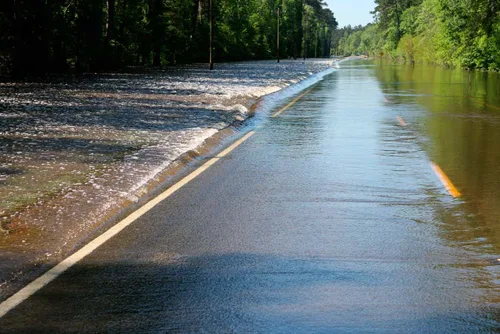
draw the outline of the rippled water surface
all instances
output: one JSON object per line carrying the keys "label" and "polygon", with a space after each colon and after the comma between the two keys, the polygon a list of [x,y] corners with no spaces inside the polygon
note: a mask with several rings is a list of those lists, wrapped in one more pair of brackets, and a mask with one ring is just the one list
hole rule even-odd
{"label": "rippled water surface", "polygon": [[413,67],[378,64],[373,70],[384,96],[384,101],[388,108],[405,119],[408,124],[408,141],[416,141],[431,161],[439,165],[461,193],[461,197],[439,213],[443,231],[443,236],[453,244],[459,244],[466,249],[477,250],[495,256],[500,256],[500,86],[500,75],[496,73],[469,72],[460,70],[449,70],[436,67],[422,66]]}
{"label": "rippled water surface", "polygon": [[[319,333],[493,333],[500,329],[500,260],[499,220],[500,112],[499,75],[419,66],[409,67],[356,59],[345,62],[300,99],[289,105],[278,117],[261,117],[253,134],[237,148],[151,210],[0,320],[0,328],[12,332],[84,332]],[[453,198],[430,166],[438,164],[462,195]],[[124,165],[133,154],[124,155]]]}
{"label": "rippled water surface", "polygon": [[[102,332],[259,333],[496,333],[500,327],[500,257],[499,222],[500,110],[498,75],[425,67],[407,67],[357,60],[347,61],[277,117],[262,117],[252,136],[226,156],[47,286],[0,320],[1,328],[16,332],[46,331]],[[440,166],[462,195],[456,198],[450,195],[432,169],[431,162]]]}
{"label": "rippled water surface", "polygon": [[[42,82],[0,82],[0,216],[1,222],[0,249],[6,254],[16,254],[41,250],[47,258],[53,254],[51,247],[67,241],[54,242],[69,229],[74,235],[107,216],[112,215],[114,207],[120,203],[136,201],[144,192],[144,186],[182,154],[198,146],[217,131],[246,118],[250,107],[258,98],[294,84],[316,73],[330,68],[330,60],[312,60],[305,63],[301,61],[285,61],[278,65],[272,61],[219,64],[215,71],[208,71],[205,65],[193,65],[152,73],[128,74],[90,75],[74,78],[55,78]],[[51,245],[41,247],[40,242]]]}

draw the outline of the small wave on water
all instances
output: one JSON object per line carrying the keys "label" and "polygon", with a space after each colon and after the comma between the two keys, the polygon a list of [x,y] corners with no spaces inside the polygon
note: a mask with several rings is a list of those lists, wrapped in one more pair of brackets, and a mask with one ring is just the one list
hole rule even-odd
{"label": "small wave on water", "polygon": [[56,78],[42,82],[0,82],[0,203],[0,218],[2,225],[0,236],[0,249],[10,255],[31,250],[41,258],[57,254],[74,246],[82,233],[93,229],[101,222],[117,213],[116,208],[137,201],[148,191],[147,186],[184,153],[194,149],[222,129],[247,118],[254,104],[258,115],[262,115],[333,71],[331,60],[285,61],[278,65],[273,61],[249,62],[218,64],[215,71],[209,71],[205,65],[192,65],[144,74],[123,74],[89,75],[72,79]]}
{"label": "small wave on water", "polygon": [[312,74],[307,78],[303,78],[292,83],[292,85],[287,87],[283,89],[272,93],[263,97],[257,104],[257,116],[264,117],[268,115],[268,113],[278,106],[281,105],[290,98],[302,91],[321,81],[324,77],[336,71],[335,69],[330,67],[320,72]]}

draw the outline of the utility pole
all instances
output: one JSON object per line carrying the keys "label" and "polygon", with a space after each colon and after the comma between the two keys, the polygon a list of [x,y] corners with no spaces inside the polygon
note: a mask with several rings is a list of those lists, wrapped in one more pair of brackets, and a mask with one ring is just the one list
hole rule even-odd
{"label": "utility pole", "polygon": [[277,15],[277,63],[280,63],[280,8],[278,4]]}
{"label": "utility pole", "polygon": [[210,70],[214,70],[213,55],[214,35],[214,25],[213,6],[213,1],[215,0],[210,0],[210,45],[209,60]]}

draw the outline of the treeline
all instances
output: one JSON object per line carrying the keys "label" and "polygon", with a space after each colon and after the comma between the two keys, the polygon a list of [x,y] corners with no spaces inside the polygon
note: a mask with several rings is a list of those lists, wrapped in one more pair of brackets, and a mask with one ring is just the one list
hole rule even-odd
{"label": "treeline", "polygon": [[[209,0],[0,0],[0,69],[3,74],[9,72],[17,76],[52,72],[116,70],[129,66],[158,66],[183,62],[208,62],[210,11]],[[225,61],[270,58],[276,56],[278,8],[280,12],[280,49],[282,57],[301,57],[305,51],[307,56],[329,56],[333,32],[338,26],[333,14],[321,0],[212,0],[215,23],[215,61]]]}
{"label": "treeline", "polygon": [[375,17],[375,24],[370,24],[360,29],[343,30],[333,46],[343,54],[363,53],[368,54],[378,54],[382,52],[396,59],[408,62],[417,62],[434,63],[449,66],[496,70],[500,70],[500,0],[376,0]]}

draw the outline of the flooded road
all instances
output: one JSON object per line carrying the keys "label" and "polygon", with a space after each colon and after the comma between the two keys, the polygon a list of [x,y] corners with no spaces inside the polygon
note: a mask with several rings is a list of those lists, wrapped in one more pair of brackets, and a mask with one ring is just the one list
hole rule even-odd
{"label": "flooded road", "polygon": [[285,61],[279,66],[273,61],[218,64],[216,71],[211,71],[203,64],[185,66],[147,73],[125,74],[86,75],[79,77],[56,77],[40,82],[0,82],[0,300],[9,293],[7,285],[32,267],[57,261],[125,207],[136,204],[148,191],[166,179],[165,170],[184,153],[193,150],[218,131],[247,118],[252,112],[251,108],[260,97],[269,96],[267,103],[287,96],[283,89],[293,92],[292,86],[300,86],[303,81],[314,80],[320,71],[330,70],[331,60]]}
{"label": "flooded road", "polygon": [[[0,320],[0,332],[135,332],[340,333],[386,332],[403,333],[469,333],[492,332],[500,329],[499,249],[498,230],[498,183],[500,116],[498,76],[476,73],[470,81],[466,72],[386,66],[358,60],[343,63],[339,70],[326,77],[313,90],[276,117],[266,117],[247,126],[256,133],[235,150],[150,211]],[[462,195],[454,199],[431,168],[431,161],[440,166]]]}
{"label": "flooded road", "polygon": [[439,213],[443,231],[442,236],[452,244],[475,251],[480,250],[487,257],[500,254],[500,165],[500,75],[491,73],[470,72],[429,67],[414,68],[402,66],[378,66],[375,73],[386,98],[386,105],[407,120],[409,124],[408,130],[416,136],[420,147],[426,154],[428,158],[441,166],[462,194],[461,200],[453,203]]}

